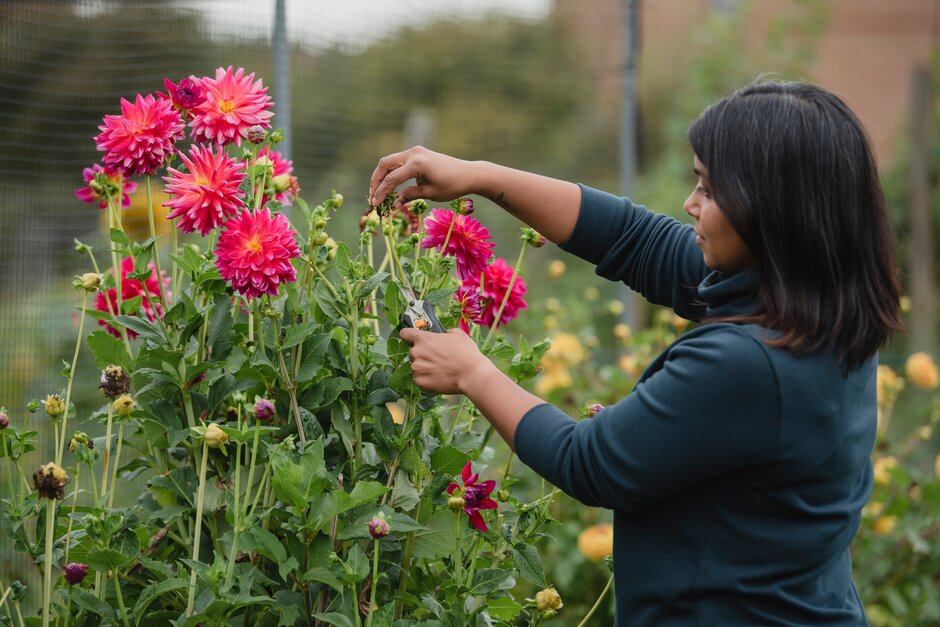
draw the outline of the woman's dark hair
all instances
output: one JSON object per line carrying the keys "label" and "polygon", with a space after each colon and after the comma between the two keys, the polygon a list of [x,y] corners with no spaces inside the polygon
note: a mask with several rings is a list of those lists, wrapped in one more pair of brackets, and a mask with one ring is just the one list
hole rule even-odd
{"label": "woman's dark hair", "polygon": [[800,82],[756,82],[709,106],[691,126],[688,135],[691,147],[707,170],[711,191],[719,207],[758,261],[758,309],[746,319],[782,333],[768,343],[801,353],[834,348],[851,371],[869,358],[902,326],[899,316],[899,293],[893,236],[889,214],[870,145],[859,120],[841,99],[820,87]]}

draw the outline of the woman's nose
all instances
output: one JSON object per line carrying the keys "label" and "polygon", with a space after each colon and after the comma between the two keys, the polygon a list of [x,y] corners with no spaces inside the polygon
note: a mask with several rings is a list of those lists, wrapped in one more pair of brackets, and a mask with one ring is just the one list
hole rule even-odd
{"label": "woman's nose", "polygon": [[698,215],[698,207],[695,201],[695,196],[694,192],[688,196],[683,205],[683,210],[692,217],[697,219]]}

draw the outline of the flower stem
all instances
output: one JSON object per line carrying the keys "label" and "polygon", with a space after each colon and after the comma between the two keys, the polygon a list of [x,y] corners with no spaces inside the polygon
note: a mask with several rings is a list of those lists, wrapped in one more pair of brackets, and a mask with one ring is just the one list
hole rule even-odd
{"label": "flower stem", "polygon": [[455,582],[459,592],[462,576],[462,563],[461,540],[461,510],[455,510],[455,523],[454,527],[455,531],[455,551],[454,555],[455,573]]}
{"label": "flower stem", "polygon": [[[13,505],[13,511],[18,512],[18,507],[16,490],[14,489],[13,474],[12,469],[8,469],[7,474],[11,498]],[[4,457],[8,462],[8,466],[14,463],[11,458],[7,448],[6,435],[6,430],[0,432],[0,441],[2,445]]]}
{"label": "flower stem", "polygon": [[115,568],[114,575],[114,580],[116,596],[123,623],[125,627],[130,627],[128,619],[127,612],[124,601],[119,580],[120,579],[119,570]]}
{"label": "flower stem", "polygon": [[498,326],[499,322],[512,292],[513,286],[518,276],[528,242],[524,240],[507,289],[492,325],[484,341],[481,351],[488,347],[490,340]]}
{"label": "flower stem", "polygon": [[[240,442],[236,442],[236,457],[234,471],[233,512],[233,539],[228,562],[225,583],[226,588],[230,587],[233,574],[235,561],[237,554],[237,546],[242,524],[239,505],[240,485],[241,446]],[[241,428],[241,406],[239,403],[237,417],[237,426],[240,431]]]}
{"label": "flower stem", "polygon": [[[67,532],[65,536],[65,543],[63,564],[69,564],[68,559],[70,547],[70,542],[73,525],[73,517],[70,515],[68,525]],[[77,500],[80,483],[80,475],[81,463],[76,466],[75,484],[74,487],[72,505],[69,513],[74,514],[77,504]]]}
{"label": "flower stem", "polygon": [[292,410],[295,418],[300,446],[303,448],[306,443],[306,436],[296,396],[296,385],[292,380],[288,371],[281,349],[280,329],[276,317],[273,321],[275,329],[275,351],[277,354],[280,372],[282,379],[282,384],[288,391],[290,397]]}
{"label": "flower stem", "polygon": [[66,431],[70,406],[71,395],[77,361],[81,345],[83,334],[88,291],[82,290],[82,308],[79,320],[79,329],[71,367],[68,380],[65,403],[65,410],[62,425],[62,442],[60,447],[56,451],[55,463],[60,465],[64,450],[66,438]]}
{"label": "flower stem", "polygon": [[45,549],[43,585],[43,627],[48,627],[50,622],[50,614],[52,582],[52,565],[53,542],[55,518],[55,499],[50,498],[47,503],[46,520]]}
{"label": "flower stem", "polygon": [[612,574],[603,590],[593,606],[588,613],[580,623],[578,623],[577,627],[584,627],[599,607],[602,601],[612,586],[613,578],[613,574]]}
{"label": "flower stem", "polygon": [[371,627],[375,608],[375,600],[377,584],[379,557],[379,539],[374,539],[373,563],[370,595],[369,610],[366,627]]}
{"label": "flower stem", "polygon": [[[201,529],[204,499],[205,489],[205,481],[207,465],[208,451],[208,443],[204,438],[203,443],[198,486],[192,560],[198,562],[201,533]],[[196,589],[196,570],[192,567],[189,588],[189,593],[185,618],[192,616]]]}
{"label": "flower stem", "polygon": [[109,401],[108,408],[108,415],[106,428],[105,447],[103,458],[102,481],[101,493],[102,501],[107,495],[109,476],[110,448],[112,432],[113,416],[113,401]]}
{"label": "flower stem", "polygon": [[[117,254],[112,248],[111,252],[112,264],[112,271],[115,279],[116,291],[116,311],[111,311],[111,303],[110,298],[106,296],[105,300],[108,311],[115,316],[121,315],[121,311],[123,302],[123,275],[121,267],[121,263],[119,263]],[[109,216],[109,228],[115,228],[115,223],[120,220],[118,210],[114,205],[113,200],[109,194],[108,198]],[[122,325],[112,324],[112,328],[116,328],[124,342],[128,355],[133,357],[133,354],[126,328]],[[123,232],[122,227],[116,227]]]}
{"label": "flower stem", "polygon": [[[164,313],[169,310],[167,298],[164,292],[163,280],[160,268],[159,253],[156,241],[156,235],[153,206],[151,183],[151,176],[147,176],[146,180],[147,184],[148,212],[150,231],[151,236],[154,240],[153,244],[154,250],[153,258],[155,266],[155,271],[159,297],[162,304]],[[156,318],[162,322],[162,316],[156,316]]]}
{"label": "flower stem", "polygon": [[108,508],[111,509],[113,505],[116,483],[122,449],[125,421],[121,420],[119,425],[118,440],[115,458],[115,462],[113,465],[111,480],[111,491],[108,497]]}

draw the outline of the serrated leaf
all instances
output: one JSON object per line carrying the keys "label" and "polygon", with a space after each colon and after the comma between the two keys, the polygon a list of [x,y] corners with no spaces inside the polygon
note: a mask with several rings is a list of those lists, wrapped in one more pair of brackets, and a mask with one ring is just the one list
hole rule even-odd
{"label": "serrated leaf", "polygon": [[234,321],[231,314],[228,294],[220,293],[215,296],[210,315],[207,343],[210,348],[212,361],[222,361],[230,354],[233,343],[234,331]]}
{"label": "serrated leaf", "polygon": [[188,588],[189,584],[188,580],[180,578],[172,578],[148,586],[141,591],[133,611],[135,619],[135,624],[139,624],[145,612],[151,603],[162,595],[179,589]]}
{"label": "serrated leaf", "polygon": [[443,510],[433,517],[426,525],[427,530],[415,531],[413,555],[415,559],[435,559],[451,555],[454,549],[455,536],[454,531],[454,513],[448,510]]}
{"label": "serrated leaf", "polygon": [[398,326],[400,322],[402,314],[405,308],[405,301],[401,294],[400,289],[397,283],[390,281],[386,286],[384,298],[384,308],[386,320],[393,328]]}
{"label": "serrated leaf", "polygon": [[284,339],[281,346],[282,349],[287,349],[303,342],[317,331],[321,326],[316,322],[307,322],[305,323],[293,325],[286,327]]}
{"label": "serrated leaf", "polygon": [[121,325],[135,332],[142,338],[161,346],[167,345],[168,343],[166,338],[162,331],[153,324],[142,318],[135,316],[130,316],[123,315],[114,317],[114,323]]}
{"label": "serrated leaf", "polygon": [[87,343],[95,358],[95,364],[97,368],[103,369],[112,364],[120,365],[128,371],[131,360],[123,343],[120,339],[116,338],[106,331],[102,330],[98,330],[90,334],[86,339]]}
{"label": "serrated leaf", "polygon": [[344,615],[337,612],[327,612],[325,613],[314,613],[313,617],[325,623],[339,627],[354,627],[352,621]]}
{"label": "serrated leaf", "polygon": [[477,596],[483,596],[501,589],[508,589],[515,586],[515,581],[512,576],[512,571],[498,568],[479,569],[474,575],[472,584],[470,588],[470,594]]}
{"label": "serrated leaf", "polygon": [[130,241],[126,234],[122,230],[115,228],[111,228],[109,232],[109,237],[111,242],[124,246],[129,246]]}
{"label": "serrated leaf", "polygon": [[431,458],[431,467],[436,472],[451,477],[457,476],[465,465],[468,460],[468,454],[455,448],[455,447],[448,445],[437,448]]}
{"label": "serrated leaf", "polygon": [[106,602],[98,598],[92,593],[78,586],[72,586],[70,591],[72,602],[81,608],[89,612],[100,616],[113,624],[118,624],[119,620],[117,615],[113,608]]}
{"label": "serrated leaf", "polygon": [[540,558],[535,548],[531,545],[523,543],[518,543],[514,546],[512,551],[514,566],[521,576],[531,582],[543,588],[547,586],[545,579],[543,566]]}

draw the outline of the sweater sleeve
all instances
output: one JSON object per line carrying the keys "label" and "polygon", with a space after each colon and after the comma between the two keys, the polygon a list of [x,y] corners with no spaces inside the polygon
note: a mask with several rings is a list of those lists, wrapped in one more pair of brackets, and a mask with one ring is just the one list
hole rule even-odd
{"label": "sweater sleeve", "polygon": [[701,319],[705,314],[705,307],[698,297],[697,288],[710,270],[704,263],[702,252],[695,244],[695,237],[692,226],[634,204],[629,199],[615,196],[581,185],[582,200],[579,214],[574,231],[567,241],[561,245],[562,249],[595,264],[598,275],[611,280],[622,281],[653,303],[673,308],[678,315],[691,320]]}
{"label": "sweater sleeve", "polygon": [[514,445],[521,460],[565,492],[588,505],[633,512],[690,486],[734,469],[756,464],[767,457],[776,445],[779,428],[778,382],[765,348],[758,340],[731,325],[715,324],[674,345],[657,371],[639,383],[625,399],[598,412],[594,417],[577,422],[549,403],[536,406],[527,412],[516,429]]}

